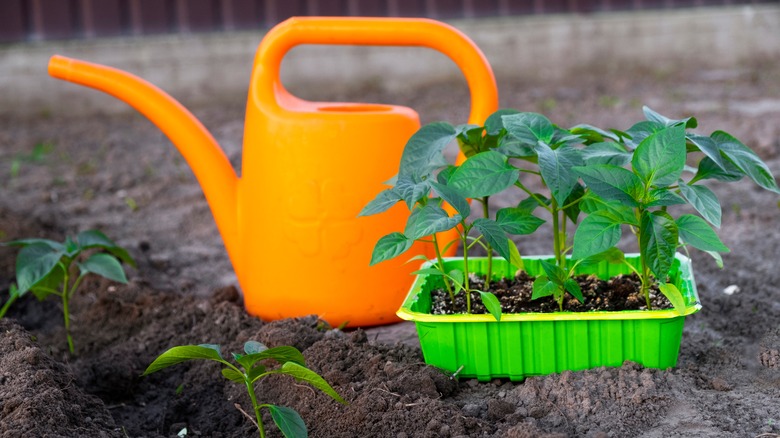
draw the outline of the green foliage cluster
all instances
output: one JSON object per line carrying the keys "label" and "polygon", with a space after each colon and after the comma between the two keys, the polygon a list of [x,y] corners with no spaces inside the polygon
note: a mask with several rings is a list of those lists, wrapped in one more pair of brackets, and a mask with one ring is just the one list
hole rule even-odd
{"label": "green foliage cluster", "polygon": [[2,245],[21,247],[16,260],[16,283],[10,286],[8,299],[0,310],[1,319],[14,302],[29,292],[33,293],[40,301],[52,295],[61,297],[67,341],[70,352],[74,354],[74,346],[70,331],[70,322],[69,303],[84,277],[90,274],[101,276],[116,282],[128,283],[121,262],[135,267],[135,262],[125,249],[119,246],[97,229],[79,233],[75,238],[67,237],[63,243],[47,239],[30,238],[7,242]]}
{"label": "green foliage cluster", "polygon": [[[321,376],[306,367],[304,356],[295,347],[285,346],[269,348],[257,341],[247,341],[244,346],[244,354],[231,353],[238,367],[222,357],[219,345],[209,344],[178,346],[171,348],[159,356],[149,365],[143,375],[147,375],[189,360],[209,360],[217,362],[225,366],[221,372],[224,377],[231,381],[245,386],[251,401],[260,438],[266,437],[260,409],[267,408],[274,422],[286,438],[304,438],[308,436],[306,425],[296,411],[288,407],[258,403],[254,387],[254,383],[270,375],[278,374],[290,376],[296,380],[308,383],[342,404],[348,404]],[[280,366],[273,368],[267,367],[268,360],[277,362]]]}
{"label": "green foliage cluster", "polygon": [[[763,188],[780,194],[777,184],[768,168],[753,151],[727,132],[715,131],[708,137],[688,131],[697,127],[696,118],[672,120],[644,106],[645,119],[624,131],[581,124],[565,130],[541,114],[502,109],[487,118],[484,126],[458,125],[439,122],[424,126],[407,142],[397,175],[359,215],[380,214],[402,201],[411,211],[405,229],[380,238],[373,252],[371,264],[397,257],[409,249],[414,241],[427,242],[435,246],[437,257],[435,267],[416,272],[443,276],[453,301],[457,293],[472,292],[468,282],[468,251],[476,244],[483,246],[491,259],[493,251],[521,270],[523,266],[513,236],[533,234],[547,220],[551,221],[554,263],[542,262],[543,272],[533,284],[533,299],[552,295],[561,309],[566,293],[582,301],[579,285],[572,278],[577,267],[600,262],[625,263],[642,279],[642,292],[650,310],[649,289],[654,281],[679,311],[684,304],[680,292],[667,279],[677,249],[690,246],[711,254],[722,267],[720,253],[729,251],[711,228],[721,224],[721,206],[715,193],[703,184],[706,180],[735,181],[747,177]],[[640,250],[640,267],[628,265],[621,250],[616,247],[625,228],[635,234]],[[491,216],[488,199],[507,190],[520,190],[526,197],[515,206],[500,209]],[[463,270],[446,270],[440,253],[456,242],[463,244]],[[467,159],[457,166],[444,160],[443,150],[454,139]],[[501,311],[495,297],[485,291],[493,277],[489,268],[482,297],[489,311],[499,320]],[[459,237],[455,242],[438,242],[437,233],[457,228]],[[674,216],[668,207],[689,204],[700,215],[686,214]],[[470,198],[482,204],[482,214],[472,215]],[[466,293],[467,312],[471,312],[470,293]],[[530,187],[544,187],[542,192],[531,191]]]}

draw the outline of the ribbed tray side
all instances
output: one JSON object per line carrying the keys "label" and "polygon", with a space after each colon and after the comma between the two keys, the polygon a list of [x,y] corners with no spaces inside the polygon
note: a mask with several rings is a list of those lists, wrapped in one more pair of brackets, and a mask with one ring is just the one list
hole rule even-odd
{"label": "ribbed tray side", "polygon": [[[663,369],[676,366],[685,317],[642,319],[621,319],[614,315],[611,319],[558,320],[485,322],[479,321],[458,323],[450,322],[416,322],[417,329],[426,363],[460,376],[487,381],[496,378],[508,378],[516,382],[530,376],[557,373],[567,370],[581,370],[605,366],[616,367],[627,361],[633,361],[646,367]],[[678,263],[672,278],[690,301],[695,300],[695,292],[683,289],[694,287],[689,263]],[[435,281],[423,288],[414,306],[418,312],[430,309],[429,290]],[[595,271],[602,275],[614,275],[624,272],[620,269],[602,266]],[[471,268],[478,272],[486,266],[484,260],[475,260]],[[506,275],[507,266],[501,263],[498,267],[499,275]],[[531,260],[525,264],[530,273],[537,261]]]}

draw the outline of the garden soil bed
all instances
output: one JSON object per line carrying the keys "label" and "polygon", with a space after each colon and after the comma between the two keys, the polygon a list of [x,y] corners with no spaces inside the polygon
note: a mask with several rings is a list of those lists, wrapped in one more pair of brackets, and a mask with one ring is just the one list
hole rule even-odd
{"label": "garden soil bed", "polygon": [[[695,274],[704,308],[686,321],[678,367],[670,370],[643,369],[634,364],[531,378],[523,382],[458,380],[424,364],[411,324],[345,332],[323,329],[315,316],[266,323],[245,314],[234,275],[198,184],[178,153],[155,127],[136,114],[82,118],[75,114],[43,114],[32,119],[0,118],[0,229],[2,240],[34,236],[62,239],[81,230],[98,227],[127,248],[139,263],[126,286],[95,279],[86,281],[72,304],[76,356],[67,354],[58,303],[21,299],[0,326],[0,437],[175,437],[186,428],[188,437],[256,437],[254,428],[234,405],[250,409],[243,389],[221,377],[216,363],[191,362],[145,377],[139,377],[155,356],[177,344],[219,343],[225,352],[239,351],[244,341],[254,338],[270,346],[292,345],[302,350],[310,367],[324,376],[350,403],[347,407],[279,375],[262,382],[257,389],[262,400],[296,408],[315,437],[483,437],[582,436],[597,437],[780,436],[780,207],[777,196],[743,182],[714,188],[722,196],[724,215],[721,237],[733,251],[723,257],[727,270],[719,270],[706,254],[693,253]],[[551,84],[499,82],[504,106],[544,112],[562,126],[583,122],[623,129],[640,116],[642,102],[669,116],[697,115],[703,133],[725,128],[757,150],[777,176],[780,171],[780,64],[730,71],[647,72],[625,70],[608,75],[586,74]],[[345,96],[319,95],[328,100],[356,100],[403,104],[419,110],[424,122],[443,119],[461,123],[469,108],[464,84],[443,82],[395,96],[370,87]],[[237,96],[235,106],[198,108],[194,112],[214,134],[236,167],[240,168],[244,96]],[[13,276],[15,250],[0,247],[0,298],[4,298]],[[549,254],[547,235],[518,239],[522,254]],[[50,144],[38,158],[29,154],[37,143]],[[517,203],[518,199],[496,199],[495,209]],[[269,436],[279,436],[278,430],[269,425]]]}

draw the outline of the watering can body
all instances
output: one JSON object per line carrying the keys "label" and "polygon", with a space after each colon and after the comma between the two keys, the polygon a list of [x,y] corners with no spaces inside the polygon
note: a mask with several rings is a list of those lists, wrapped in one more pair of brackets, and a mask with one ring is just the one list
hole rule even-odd
{"label": "watering can body", "polygon": [[[373,246],[380,237],[403,229],[409,210],[401,203],[381,215],[357,218],[360,211],[396,172],[405,143],[420,126],[417,113],[409,108],[391,105],[303,101],[287,92],[278,78],[282,57],[298,44],[344,44],[426,46],[447,54],[464,72],[472,97],[470,123],[482,123],[497,107],[497,94],[494,77],[483,55],[470,40],[452,27],[426,19],[334,18],[292,18],[271,30],[259,46],[255,59],[247,104],[241,178],[237,178],[226,157],[202,125],[183,107],[155,87],[131,75],[110,68],[54,56],[48,69],[53,76],[100,89],[130,103],[160,127],[181,151],[202,186],[236,272],[248,313],[270,320],[315,314],[333,325],[365,326],[397,322],[395,313],[411,283],[412,264],[404,265],[400,258],[369,266]],[[433,255],[433,249],[417,243],[410,254]],[[445,243],[456,236],[440,236]]]}

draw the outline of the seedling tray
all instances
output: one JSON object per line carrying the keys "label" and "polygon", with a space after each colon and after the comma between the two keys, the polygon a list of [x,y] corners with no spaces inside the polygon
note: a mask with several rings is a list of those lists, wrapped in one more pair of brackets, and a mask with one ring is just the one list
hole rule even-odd
{"label": "seedling tray", "polygon": [[[415,322],[426,363],[462,377],[487,381],[494,378],[508,378],[516,382],[530,376],[557,373],[567,370],[580,370],[606,366],[616,367],[629,360],[647,367],[664,369],[676,366],[685,317],[698,311],[701,307],[694,280],[690,259],[678,253],[672,265],[670,280],[681,292],[685,300],[685,309],[679,313],[675,309],[646,311],[642,310],[504,314],[499,323],[489,314],[430,315],[431,303],[430,291],[443,286],[441,276],[421,275],[417,277],[397,315],[403,319]],[[603,279],[631,272],[627,265],[603,263],[576,271],[581,274],[594,274]],[[542,271],[540,260],[553,261],[553,256],[523,257],[526,271],[533,276]],[[493,258],[493,271],[496,276],[513,277],[515,269],[504,260]],[[471,272],[482,273],[487,270],[487,258],[468,258]],[[448,258],[444,265],[453,270],[463,263],[460,258]],[[628,254],[625,260],[637,267],[639,255]]]}

